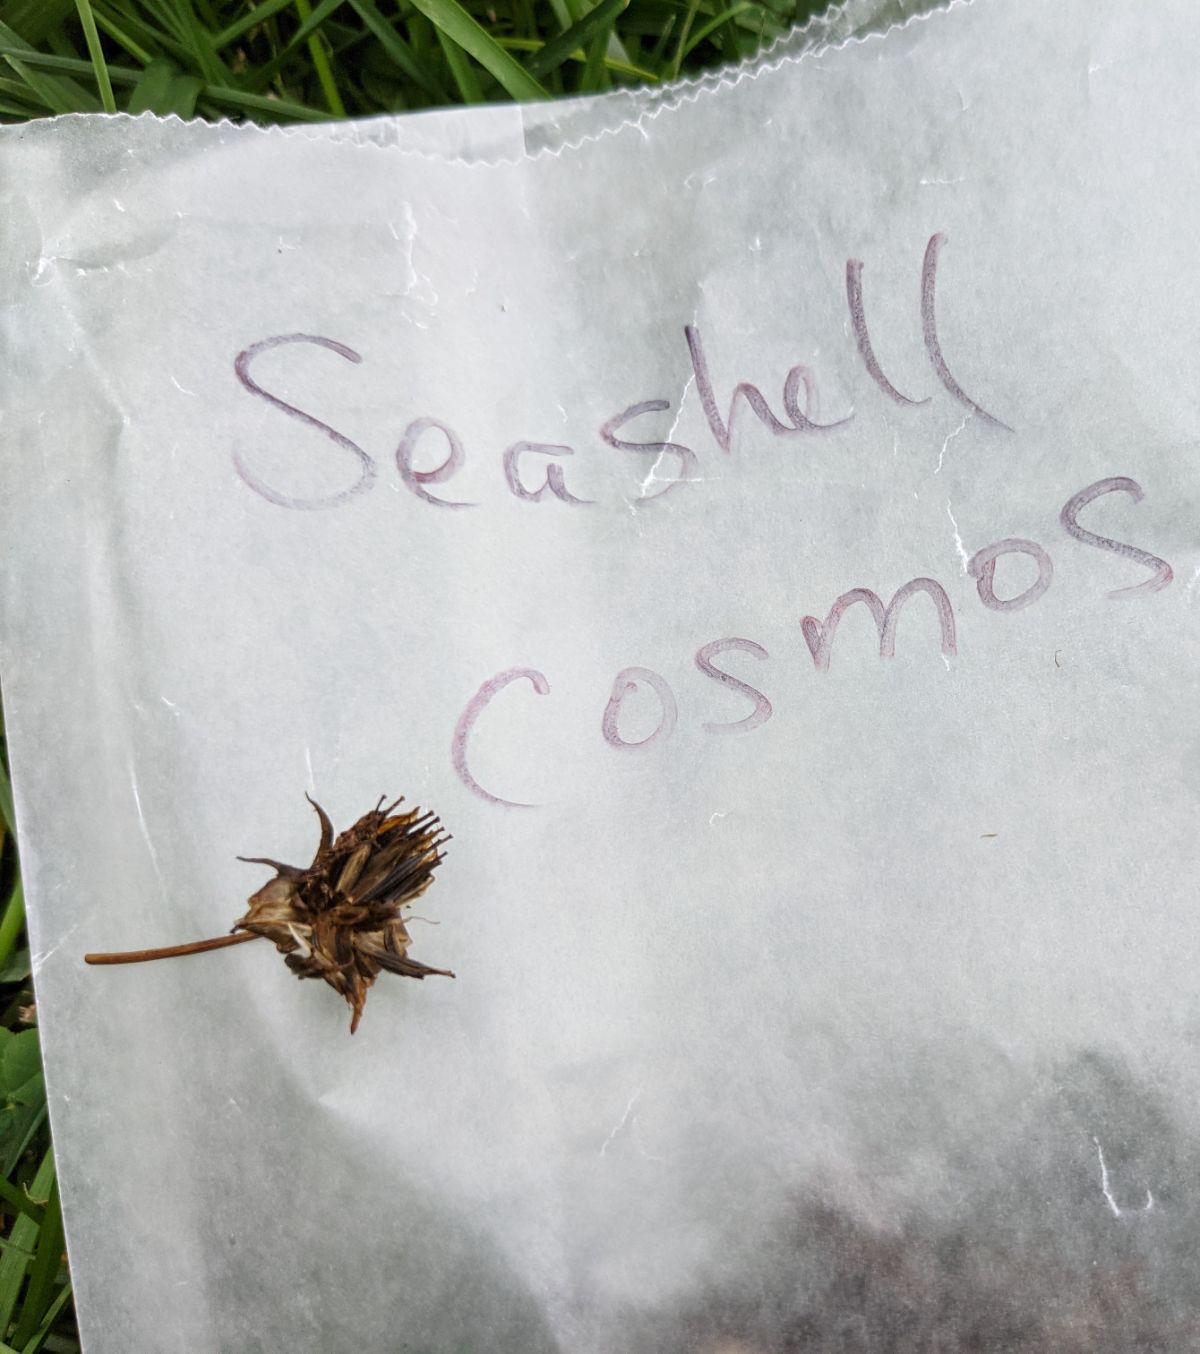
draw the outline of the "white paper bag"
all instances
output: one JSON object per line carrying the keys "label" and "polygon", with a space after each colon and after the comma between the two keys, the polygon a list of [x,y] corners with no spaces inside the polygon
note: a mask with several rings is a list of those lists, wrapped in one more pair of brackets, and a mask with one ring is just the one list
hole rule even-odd
{"label": "white paper bag", "polygon": [[[1195,1339],[1198,800],[1195,722],[1199,159],[1194,151],[1200,21],[1190,5],[977,0],[838,47],[820,45],[669,98],[463,123],[319,133],[72,118],[4,132],[2,661],[52,1112],[84,1336],[90,1351],[675,1351],[1192,1350]],[[226,931],[271,872],[237,855],[307,863],[318,839],[307,791],[345,828],[386,793],[436,810],[453,836],[411,952],[457,980],[381,978],[352,1040],[345,1005],[324,985],[295,982],[270,943],[120,970],[85,968],[84,952],[171,944]]]}

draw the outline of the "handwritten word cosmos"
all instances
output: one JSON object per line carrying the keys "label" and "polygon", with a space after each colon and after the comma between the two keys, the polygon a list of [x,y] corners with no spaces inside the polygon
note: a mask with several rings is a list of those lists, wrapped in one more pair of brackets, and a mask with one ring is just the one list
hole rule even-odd
{"label": "handwritten word cosmos", "polygon": [[[948,658],[957,654],[956,624],[950,599],[942,585],[932,578],[918,577],[899,587],[887,604],[872,590],[857,586],[838,597],[823,621],[808,615],[801,618],[801,631],[817,671],[828,671],[839,622],[850,607],[860,603],[872,614],[878,633],[880,658],[894,657],[900,613],[909,600],[922,592],[931,599],[939,628],[941,652]],[[670,738],[678,719],[678,706],[673,689],[661,674],[643,666],[624,667],[616,676],[600,721],[600,734],[609,746],[627,751],[645,750]],[[979,600],[989,611],[1012,612],[1031,606],[1045,594],[1054,576],[1051,555],[1036,541],[1007,537],[976,552],[965,565],[968,575],[974,579]],[[1164,560],[1138,547],[1099,535],[1083,527],[1077,518],[1084,507],[1105,495],[1121,491],[1139,502],[1144,495],[1141,486],[1127,477],[1110,477],[1088,486],[1072,496],[1059,512],[1060,524],[1076,542],[1113,553],[1152,570],[1150,577],[1108,593],[1115,600],[1141,599],[1161,590],[1173,580],[1173,570]],[[548,695],[551,687],[545,675],[537,669],[513,666],[485,680],[457,720],[452,742],[452,761],[459,778],[475,794],[492,804],[508,807],[533,807],[498,797],[479,783],[468,764],[469,741],[476,723],[496,695],[516,681],[527,680],[539,695]],[[704,722],[703,727],[710,734],[745,734],[768,721],[774,710],[766,694],[715,665],[717,657],[731,651],[746,652],[760,660],[769,658],[767,650],[753,639],[730,637],[713,640],[696,650],[695,665],[702,674],[747,698],[753,708],[741,719],[725,723]],[[659,708],[658,726],[647,736],[634,742],[623,737],[619,726],[624,699],[638,691],[641,683],[655,693]],[[997,596],[994,587],[996,564],[1005,554],[1026,554],[1037,566],[1037,579],[1012,599]]]}

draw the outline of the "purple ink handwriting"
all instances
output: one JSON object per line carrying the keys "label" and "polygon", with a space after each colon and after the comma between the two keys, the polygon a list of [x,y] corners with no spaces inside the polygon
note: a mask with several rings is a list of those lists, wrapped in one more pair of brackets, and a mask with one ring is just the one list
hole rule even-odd
{"label": "purple ink handwriting", "polygon": [[718,655],[733,650],[746,651],[761,660],[769,657],[766,649],[754,641],[740,638],[731,638],[713,641],[702,646],[695,655],[696,666],[703,673],[731,689],[741,692],[752,702],[754,709],[740,720],[722,723],[706,722],[703,726],[706,731],[714,733],[746,732],[769,720],[774,712],[771,703],[763,693],[714,665],[712,661]]}
{"label": "purple ink handwriting", "polygon": [[[875,620],[880,658],[889,659],[896,655],[901,616],[919,594],[929,599],[919,606],[936,621],[936,646],[945,660],[958,655],[957,628],[952,602],[947,590],[933,578],[917,577],[898,587],[886,605],[875,590],[856,586],[836,597],[823,622],[811,615],[798,616],[799,628],[816,672],[829,673],[840,621],[848,608],[861,603]],[[600,739],[608,746],[633,755],[652,754],[669,742],[679,721],[679,701],[667,677],[647,666],[626,666],[617,673],[599,720]],[[1054,565],[1049,553],[1039,542],[1007,537],[975,551],[965,568],[975,583],[978,599],[988,613],[1010,613],[1027,609],[1044,597],[1054,581]],[[1072,539],[1153,571],[1150,578],[1108,592],[1115,600],[1148,599],[1174,579],[1170,564],[1145,549],[1101,536],[1078,525],[1080,510],[1117,491],[1140,503],[1144,495],[1141,485],[1123,476],[1096,481],[1072,496],[1059,512],[1058,521]],[[766,648],[750,638],[719,638],[701,645],[693,656],[697,670],[752,707],[741,718],[700,724],[705,733],[725,735],[749,734],[772,718],[773,705],[765,693],[717,665],[716,659],[728,653],[748,654],[760,663],[770,659]],[[548,678],[536,669],[513,666],[484,681],[458,718],[451,744],[451,760],[460,780],[473,794],[491,804],[506,808],[528,808],[483,788],[468,765],[469,741],[476,722],[498,692],[519,679],[527,679],[540,696],[550,692]],[[1037,579],[1014,596],[1001,598],[995,589],[998,564],[1008,555],[1025,555],[1037,566]],[[621,729],[626,699],[644,690],[655,698],[658,719],[652,731],[636,739]],[[904,621],[906,630],[929,629],[916,618]],[[916,633],[905,644],[929,644]]]}
{"label": "purple ink handwriting", "polygon": [[1115,599],[1132,599],[1155,593],[1168,585],[1173,579],[1173,570],[1164,560],[1135,546],[1122,543],[1096,534],[1080,526],[1077,519],[1083,508],[1102,496],[1119,491],[1129,494],[1136,503],[1144,497],[1142,487],[1130,478],[1112,477],[1098,481],[1075,494],[1061,510],[1060,519],[1063,526],[1072,537],[1081,542],[1113,553],[1141,564],[1152,570],[1153,576],[1143,582],[1111,591],[1108,595]]}
{"label": "purple ink handwriting", "polygon": [[317,499],[299,499],[287,496],[273,489],[258,477],[236,449],[233,454],[234,466],[242,480],[253,490],[276,505],[301,510],[317,510],[338,507],[371,488],[377,475],[377,464],[360,446],[322,421],[267,391],[250,374],[250,363],[262,352],[289,345],[310,344],[325,348],[356,364],[363,363],[363,357],[352,349],[331,339],[303,334],[291,334],[261,340],[239,353],[234,364],[235,374],[245,389],[301,424],[319,430],[334,445],[351,453],[359,462],[359,476],[353,485],[329,496]]}
{"label": "purple ink handwriting", "polygon": [[[330,447],[357,461],[358,479],[319,497],[299,498],[266,481],[251,457],[236,449],[232,454],[234,468],[245,486],[276,507],[309,511],[341,508],[372,489],[380,469],[374,457],[348,435],[271,390],[252,369],[260,355],[280,348],[308,345],[324,349],[357,366],[367,361],[360,352],[332,338],[295,332],[249,344],[233,361],[236,378],[248,393],[281,413],[294,424],[321,435],[300,441],[293,454],[308,465],[316,454],[328,459],[330,480],[339,484],[344,478],[341,459],[325,456]],[[699,406],[714,449],[722,456],[731,455],[750,416],[773,437],[797,441],[843,427],[853,419],[853,413],[822,421],[817,377],[809,366],[794,363],[785,373],[777,411],[759,387],[741,379],[725,385],[714,376],[699,325],[683,325],[684,349]],[[393,456],[401,482],[420,502],[435,508],[458,509],[476,505],[431,491],[431,486],[446,486],[467,464],[468,450],[450,422],[426,413],[409,420]],[[520,437],[493,451],[507,494],[544,512],[548,506],[587,507],[591,500],[568,486],[568,467],[560,462],[576,454],[573,446]],[[655,456],[649,479],[661,486],[639,498],[648,502],[695,480],[701,452],[680,442],[651,437],[638,441],[620,435],[635,420],[672,411],[669,400],[655,397],[630,403],[599,425],[598,442],[615,451]],[[1006,433],[1013,428],[968,394],[948,363],[938,325],[938,268],[945,237],[938,232],[928,240],[920,271],[916,313],[926,356],[940,386],[984,426]],[[891,403],[913,409],[931,404],[932,396],[903,394],[885,374],[873,344],[863,297],[863,261],[851,258],[844,268],[850,332],[867,376]],[[429,471],[414,468],[416,449],[429,435],[443,439],[447,450],[444,461]],[[661,476],[658,469],[664,456],[674,458]]]}
{"label": "purple ink handwriting", "polygon": [[941,631],[941,652],[948,657],[957,654],[955,623],[950,599],[941,584],[929,578],[916,578],[900,587],[886,608],[876,593],[868,589],[855,588],[837,598],[824,623],[811,616],[804,616],[801,621],[802,632],[816,667],[823,671],[828,670],[832,645],[840,619],[849,606],[860,601],[867,606],[877,626],[879,637],[879,652],[881,657],[894,657],[896,634],[901,608],[915,593],[924,592],[930,596],[935,606]]}
{"label": "purple ink handwriting", "polygon": [[[981,602],[990,609],[1006,612],[1021,610],[1037,601],[1049,587],[1053,579],[1053,564],[1050,556],[1038,543],[1016,538],[1008,538],[977,551],[967,563],[967,573],[977,581],[977,591]],[[1023,592],[1009,599],[999,599],[994,592],[994,578],[998,558],[1011,553],[1025,554],[1033,558],[1038,567],[1038,579]]]}
{"label": "purple ink handwriting", "polygon": [[476,722],[497,694],[512,683],[522,679],[528,680],[539,696],[549,695],[550,688],[546,677],[535,668],[515,667],[499,673],[485,681],[465,707],[457,722],[452,739],[452,764],[459,777],[472,792],[490,803],[509,808],[531,808],[536,806],[502,798],[485,789],[475,778],[468,766],[468,744]]}
{"label": "purple ink handwriting", "polygon": [[[398,471],[404,484],[424,501],[441,507],[456,508],[477,506],[469,503],[438,498],[426,489],[425,485],[445,483],[461,468],[465,460],[464,448],[457,434],[447,425],[434,418],[422,418],[412,421],[405,430],[395,454]],[[428,471],[416,471],[412,464],[416,448],[423,434],[433,429],[441,434],[447,445],[447,456],[440,466]]]}
{"label": "purple ink handwriting", "polygon": [[[627,667],[617,674],[613,684],[612,693],[604,711],[601,722],[602,733],[606,742],[613,747],[628,749],[647,748],[658,742],[665,742],[673,732],[677,721],[677,705],[672,691],[665,679],[651,669],[640,667]],[[627,741],[619,732],[619,721],[622,704],[627,696],[637,692],[639,680],[655,692],[660,704],[659,722],[651,733],[639,740]]]}
{"label": "purple ink handwriting", "polygon": [[[686,370],[710,445],[702,451],[654,433],[656,416],[673,415],[671,401],[656,396],[626,404],[598,426],[598,443],[607,450],[651,459],[640,501],[659,498],[697,480],[702,454],[732,457],[751,419],[761,431],[790,443],[828,434],[850,422],[854,413],[822,419],[816,373],[803,363],[788,367],[778,396],[715,371],[698,324],[682,325],[680,385]],[[267,355],[309,349],[308,360],[340,373],[339,363],[369,365],[361,352],[331,337],[292,332],[251,343],[233,361],[234,374],[245,392],[281,415],[297,437],[285,449],[307,473],[328,467],[329,491],[317,497],[297,497],[263,478],[261,456],[234,449],[233,466],[244,486],[273,506],[302,511],[339,510],[372,491],[379,477],[379,463],[360,443],[297,403],[296,378]],[[797,652],[801,638],[817,674],[831,673],[845,612],[859,606],[873,618],[881,660],[895,657],[903,629],[905,647],[929,646],[947,662],[959,654],[958,624],[950,594],[939,580],[922,575],[906,581],[884,579],[881,591],[859,584],[830,599],[812,599],[818,614],[796,613]],[[864,288],[865,263],[852,257],[845,263],[844,286],[849,318],[847,337],[875,391],[902,411],[925,410],[940,389],[990,433],[1007,436],[1014,428],[978,400],[978,371],[963,378],[952,366],[939,325],[939,268],[946,236],[937,232],[927,241],[915,290],[917,330],[936,386],[901,390],[886,372],[872,337]],[[602,743],[630,757],[654,757],[674,737],[681,713],[677,694],[664,675],[649,667],[630,665],[617,672],[597,722]],[[1134,577],[1106,594],[1116,601],[1147,600],[1175,578],[1170,564],[1147,549],[1100,534],[1109,495],[1120,494],[1141,503],[1144,489],[1130,477],[1111,476],[1080,489],[1061,507],[1056,520],[1070,540],[1134,566]],[[584,492],[576,446],[519,437],[498,442],[492,453],[506,495],[537,512],[586,509],[594,503]],[[409,418],[391,454],[400,483],[423,506],[454,511],[482,506],[458,496],[450,486],[466,467],[469,451],[453,424],[429,413]],[[1055,567],[1050,552],[1036,540],[1005,536],[963,558],[983,613],[1016,614],[1036,605],[1054,585]],[[749,736],[774,716],[770,697],[735,672],[772,661],[765,647],[752,638],[728,637],[703,642],[693,654],[696,671],[723,690],[721,718],[701,722],[706,735]],[[471,767],[472,743],[480,720],[504,720],[491,706],[510,687],[526,682],[538,698],[550,695],[550,679],[536,667],[512,666],[485,679],[464,706],[451,736],[450,761],[464,788],[487,803],[506,810],[535,808],[484,787]],[[1025,578],[1032,563],[1035,580],[1015,590],[1010,556],[1024,557]],[[442,459],[430,469],[417,469],[417,452],[431,448]],[[504,698],[505,703],[530,699],[523,689]],[[651,705],[656,713],[649,733],[645,719]]]}

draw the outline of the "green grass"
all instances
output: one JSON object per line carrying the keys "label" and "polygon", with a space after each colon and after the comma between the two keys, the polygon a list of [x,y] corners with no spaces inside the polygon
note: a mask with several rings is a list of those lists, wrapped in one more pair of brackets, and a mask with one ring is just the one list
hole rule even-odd
{"label": "green grass", "polygon": [[[129,112],[276,123],[338,119],[456,104],[541,99],[657,83],[742,60],[825,5],[825,0],[412,0],[0,0],[0,122],[16,122],[68,112]],[[42,1076],[6,755],[0,733],[0,1222],[0,1354],[78,1351]]]}
{"label": "green grass", "polygon": [[743,59],[825,4],[809,0],[460,0],[0,0],[0,120],[15,121],[74,111],[124,111],[275,122],[343,118],[453,104],[537,99],[605,91],[621,85],[656,83]]}
{"label": "green grass", "polygon": [[13,835],[13,806],[5,749],[0,739],[0,895],[5,899],[0,914],[0,1212],[4,1219],[4,1234],[0,1242],[0,1354],[77,1350],[54,1161],[49,1132],[29,954],[26,941],[24,900]]}

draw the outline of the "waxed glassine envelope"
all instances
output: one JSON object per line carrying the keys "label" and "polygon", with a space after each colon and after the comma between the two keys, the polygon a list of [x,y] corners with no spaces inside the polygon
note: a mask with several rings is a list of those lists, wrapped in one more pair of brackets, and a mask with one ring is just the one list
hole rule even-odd
{"label": "waxed glassine envelope", "polygon": [[[976,0],[871,39],[757,69],[550,152],[475,163],[323,135],[79,118],[4,132],[2,667],[56,1141],[85,1341],[90,1350],[675,1350],[1194,1349],[1197,1148],[1195,599],[1198,301],[1192,245],[1200,222],[1194,10],[1164,3],[1155,33],[1117,3]],[[353,1040],[346,1006],[325,985],[295,982],[270,943],[135,968],[85,969],[82,954],[221,934],[271,872],[236,855],[307,862],[318,838],[306,790],[345,828],[386,792],[435,809],[455,838],[413,925],[414,955],[457,979],[380,979]]]}

